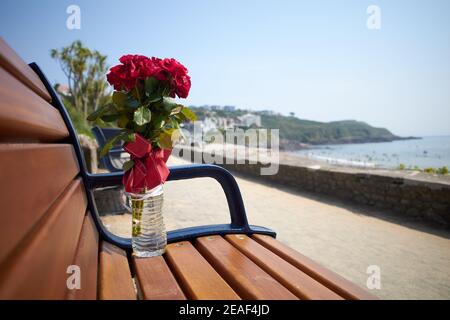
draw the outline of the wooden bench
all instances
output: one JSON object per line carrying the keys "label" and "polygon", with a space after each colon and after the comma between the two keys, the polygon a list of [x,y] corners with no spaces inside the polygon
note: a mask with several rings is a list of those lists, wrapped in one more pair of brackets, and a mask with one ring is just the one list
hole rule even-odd
{"label": "wooden bench", "polygon": [[[139,259],[132,257],[130,240],[114,236],[106,230],[99,219],[93,196],[94,188],[120,185],[122,172],[93,175],[87,172],[78,140],[66,111],[49,83],[36,64],[27,65],[4,41],[0,39],[0,277],[0,299],[245,299],[374,299],[369,293],[276,240],[274,232],[269,229],[248,225],[245,210],[236,182],[230,173],[219,167],[198,165],[171,168],[170,180],[204,177],[216,178],[225,191],[230,210],[231,224],[196,227],[169,232],[167,253],[161,257]],[[69,289],[67,285],[71,265],[80,267],[81,289]]]}

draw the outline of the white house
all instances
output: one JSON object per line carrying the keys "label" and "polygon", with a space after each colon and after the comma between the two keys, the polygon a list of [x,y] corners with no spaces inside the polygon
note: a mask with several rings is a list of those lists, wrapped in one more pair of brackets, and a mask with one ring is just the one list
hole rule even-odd
{"label": "white house", "polygon": [[239,123],[240,121],[241,126],[249,127],[253,125],[256,125],[257,127],[261,127],[261,116],[253,114],[248,113],[244,115],[239,117],[238,116]]}

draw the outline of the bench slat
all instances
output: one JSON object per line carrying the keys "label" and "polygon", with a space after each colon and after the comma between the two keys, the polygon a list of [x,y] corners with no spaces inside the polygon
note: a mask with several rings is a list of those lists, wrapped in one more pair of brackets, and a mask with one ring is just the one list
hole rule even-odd
{"label": "bench slat", "polygon": [[185,296],[162,256],[147,258],[137,258],[133,257],[133,262],[136,273],[136,277],[141,297],[146,300],[183,300],[187,298]]}
{"label": "bench slat", "polygon": [[84,219],[76,254],[73,264],[80,267],[81,273],[80,289],[73,289],[68,291],[67,299],[74,300],[95,300],[97,297],[97,275],[98,265],[99,243],[99,239],[97,230],[91,214],[88,211]]}
{"label": "bench slat", "polygon": [[74,178],[79,171],[73,147],[67,144],[0,144],[0,182],[0,195],[1,211],[5,213],[1,215],[0,232],[0,265],[6,256],[31,229]]}
{"label": "bench slat", "polygon": [[252,238],[256,241],[310,276],[320,282],[346,299],[366,299],[370,300],[377,299],[376,297],[349,281],[305,256],[293,249],[283,244],[270,236],[262,235],[253,235]]}
{"label": "bench slat", "polygon": [[99,278],[98,295],[100,300],[136,300],[136,295],[127,258],[125,251],[107,242],[102,241],[100,246],[99,267]]}
{"label": "bench slat", "polygon": [[57,141],[66,138],[69,134],[65,124],[58,110],[40,97],[2,68],[0,68],[0,141],[17,142],[34,142],[38,141],[47,142]]}
{"label": "bench slat", "polygon": [[4,40],[1,36],[0,38],[0,65],[7,70],[12,74],[19,80],[31,89],[44,99],[50,102],[52,97],[50,95],[36,73],[32,70]]}
{"label": "bench slat", "polygon": [[67,291],[66,282],[70,275],[66,273],[68,266],[72,264],[75,254],[87,205],[87,201],[82,186],[81,180],[77,179],[62,194],[31,233],[19,244],[8,258],[0,267],[0,299],[64,299]]}
{"label": "bench slat", "polygon": [[228,242],[220,236],[199,237],[196,242],[196,247],[199,251],[215,269],[239,295],[242,299],[266,299],[270,300],[285,299],[298,299],[291,292],[274,279]]}
{"label": "bench slat", "polygon": [[344,299],[297,268],[284,260],[272,252],[245,235],[228,235],[224,237],[228,241],[248,257],[255,263],[287,288],[298,297],[301,299],[326,300],[340,300]]}
{"label": "bench slat", "polygon": [[184,241],[168,245],[166,251],[166,259],[189,299],[202,300],[239,300],[240,298],[193,246],[190,242]]}

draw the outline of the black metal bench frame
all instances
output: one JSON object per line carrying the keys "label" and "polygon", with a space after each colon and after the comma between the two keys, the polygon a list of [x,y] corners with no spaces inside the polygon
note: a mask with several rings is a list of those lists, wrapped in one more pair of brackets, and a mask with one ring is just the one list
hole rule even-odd
{"label": "black metal bench frame", "polygon": [[[100,159],[100,164],[104,167],[111,172],[120,172],[123,170],[115,166],[112,161],[112,157],[119,157],[124,151],[121,145],[119,148],[118,146],[113,146],[107,155],[106,155]],[[107,141],[118,133],[119,129],[111,128],[100,128],[96,126],[92,128],[92,132],[96,138],[96,139],[99,144],[100,150],[105,145]]]}
{"label": "black metal bench frame", "polygon": [[[215,165],[188,165],[171,167],[168,181],[180,180],[205,177],[213,178],[219,182],[226,196],[230,214],[231,224],[221,224],[201,226],[180,229],[168,232],[167,237],[169,243],[186,240],[189,241],[201,236],[230,234],[237,233],[250,235],[253,234],[265,234],[276,238],[276,233],[272,230],[264,227],[249,225],[242,197],[238,185],[236,181],[230,172],[223,168]],[[52,105],[59,110],[68,129],[70,135],[67,142],[73,145],[80,168],[80,172],[85,186],[88,202],[88,208],[92,215],[101,238],[106,241],[125,249],[131,249],[131,239],[117,236],[108,231],[103,225],[100,219],[94,198],[94,188],[118,186],[122,184],[123,171],[100,174],[92,174],[87,171],[87,168],[79,141],[71,120],[68,113],[59,97],[37,64],[31,62],[30,66],[38,75],[50,94],[52,99]]]}

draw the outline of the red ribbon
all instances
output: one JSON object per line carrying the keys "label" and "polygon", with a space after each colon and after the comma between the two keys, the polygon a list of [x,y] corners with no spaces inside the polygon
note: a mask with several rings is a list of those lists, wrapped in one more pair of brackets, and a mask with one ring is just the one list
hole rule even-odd
{"label": "red ribbon", "polygon": [[167,149],[153,148],[151,144],[143,137],[139,134],[135,134],[135,142],[129,142],[124,145],[124,149],[130,154],[134,164],[132,168],[124,173],[123,180],[123,184],[127,192],[139,193],[145,189],[145,188],[149,190],[165,182],[169,174],[169,170],[166,164],[172,150]]}

